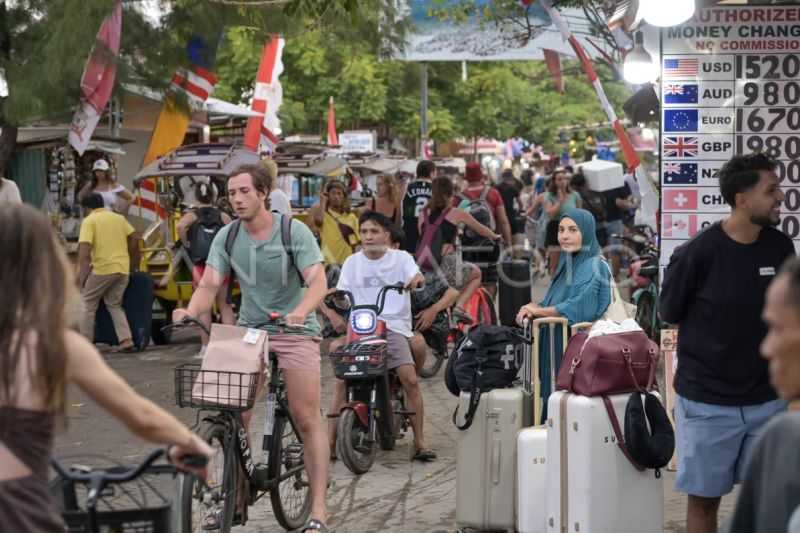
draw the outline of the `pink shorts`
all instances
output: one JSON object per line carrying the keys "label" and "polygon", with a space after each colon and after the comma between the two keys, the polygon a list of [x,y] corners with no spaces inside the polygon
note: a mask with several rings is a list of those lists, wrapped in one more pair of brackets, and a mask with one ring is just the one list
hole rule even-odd
{"label": "pink shorts", "polygon": [[[320,365],[321,363],[319,341],[312,337],[296,335],[278,334],[270,334],[268,338],[268,351],[277,353],[278,359],[278,367],[282,369],[312,371],[320,374]],[[265,356],[265,362],[268,368],[269,364],[266,353]]]}

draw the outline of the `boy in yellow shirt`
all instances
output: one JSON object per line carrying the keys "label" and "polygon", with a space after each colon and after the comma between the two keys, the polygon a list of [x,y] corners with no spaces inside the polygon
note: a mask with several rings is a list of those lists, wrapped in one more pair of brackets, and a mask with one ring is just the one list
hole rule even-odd
{"label": "boy in yellow shirt", "polygon": [[105,209],[102,196],[92,192],[82,202],[82,206],[91,212],[82,222],[79,238],[79,269],[77,282],[81,288],[84,305],[84,315],[80,325],[81,333],[90,340],[94,340],[95,318],[99,304],[102,298],[112,319],[117,337],[120,343],[118,351],[129,352],[135,349],[129,325],[122,304],[123,295],[128,284],[132,261],[136,256],[134,229],[123,216]]}

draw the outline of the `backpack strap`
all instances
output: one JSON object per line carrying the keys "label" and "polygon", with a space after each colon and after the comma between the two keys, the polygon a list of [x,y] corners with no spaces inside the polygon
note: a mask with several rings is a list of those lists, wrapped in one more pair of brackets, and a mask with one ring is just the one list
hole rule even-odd
{"label": "backpack strap", "polygon": [[232,253],[234,244],[239,232],[241,224],[241,219],[236,219],[231,224],[231,226],[226,236],[224,247],[225,252],[228,256],[229,262],[231,263],[230,272],[230,277],[227,290],[226,301],[229,305],[233,303],[232,298],[234,270],[232,267]]}
{"label": "backpack strap", "polygon": [[607,395],[603,395],[602,398],[614,432],[618,446],[624,455],[633,466],[640,472],[645,470],[645,468],[639,465],[633,458],[627,448],[622,431],[611,401]]}
{"label": "backpack strap", "polygon": [[459,409],[457,405],[452,417],[452,422],[459,430],[464,431],[470,428],[472,424],[480,402],[481,391],[478,382],[479,377],[482,373],[482,359],[476,356],[477,366],[473,374],[472,386],[471,387],[468,409],[465,418],[464,424],[462,425],[457,422],[457,417]]}
{"label": "backpack strap", "polygon": [[293,266],[299,278],[302,287],[306,287],[307,285],[304,278],[295,261],[294,250],[292,243],[291,229],[292,219],[292,215],[281,215],[281,238],[285,253],[286,253],[289,265]]}

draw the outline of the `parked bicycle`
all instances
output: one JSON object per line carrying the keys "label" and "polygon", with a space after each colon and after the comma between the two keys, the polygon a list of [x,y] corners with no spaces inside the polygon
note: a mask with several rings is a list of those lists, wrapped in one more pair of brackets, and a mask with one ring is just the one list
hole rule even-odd
{"label": "parked bicycle", "polygon": [[[182,531],[176,524],[181,524],[183,507],[174,498],[174,483],[167,481],[166,486],[155,478],[159,476],[175,476],[178,471],[172,464],[154,464],[163,456],[167,455],[165,449],[158,449],[150,453],[138,466],[114,466],[107,468],[94,468],[77,465],[66,467],[53,458],[50,463],[57,475],[50,483],[51,490],[61,506],[68,533],[130,532],[143,533],[168,533]],[[189,466],[200,468],[206,465],[206,458],[202,456],[183,457],[183,462]]]}
{"label": "parked bicycle", "polygon": [[[204,370],[196,363],[186,363],[175,368],[176,401],[179,406],[197,409],[203,426],[199,434],[216,450],[210,465],[207,484],[198,484],[192,476],[179,475],[178,483],[183,511],[182,529],[184,533],[213,530],[228,533],[233,526],[247,523],[247,508],[268,494],[277,521],[286,531],[300,528],[308,519],[311,504],[309,483],[304,462],[304,447],[289,410],[286,389],[276,354],[269,351],[270,380],[267,388],[265,429],[262,447],[266,456],[266,463],[255,464],[247,429],[243,422],[242,413],[253,409],[261,378],[260,374]],[[286,332],[304,331],[306,327],[290,325],[274,313],[265,325],[275,326]],[[195,319],[188,318],[165,327],[172,329],[193,326],[206,327]],[[193,393],[193,389],[213,383],[217,397]]]}

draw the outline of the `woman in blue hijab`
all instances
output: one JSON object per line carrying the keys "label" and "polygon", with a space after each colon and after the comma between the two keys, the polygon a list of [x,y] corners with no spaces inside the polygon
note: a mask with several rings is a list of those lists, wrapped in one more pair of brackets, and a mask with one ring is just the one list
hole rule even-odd
{"label": "woman in blue hijab", "polygon": [[[562,250],[556,272],[544,298],[538,305],[531,303],[521,307],[516,320],[521,324],[524,318],[563,317],[567,319],[570,326],[582,322],[592,322],[600,319],[611,302],[610,290],[611,270],[600,254],[601,250],[596,237],[596,226],[594,216],[586,210],[573,208],[565,211],[559,218],[558,240]],[[541,387],[544,410],[542,419],[546,418],[546,401],[551,392],[550,387],[550,378],[549,330],[542,330],[539,358],[540,376],[543,377]],[[561,331],[557,330],[555,344],[557,353],[563,353]],[[561,362],[557,357],[555,363],[557,372]]]}

